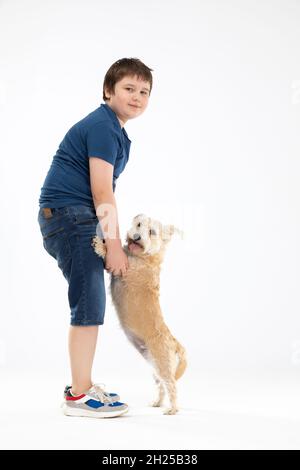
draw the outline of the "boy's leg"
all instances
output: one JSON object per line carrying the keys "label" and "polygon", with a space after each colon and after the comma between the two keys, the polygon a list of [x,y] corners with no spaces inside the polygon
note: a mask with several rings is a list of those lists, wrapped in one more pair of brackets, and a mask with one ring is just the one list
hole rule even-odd
{"label": "boy's leg", "polygon": [[96,348],[99,325],[94,326],[70,326],[69,333],[69,351],[72,379],[72,393],[75,395],[79,395],[90,388],[92,385],[92,381],[91,377],[93,360]]}

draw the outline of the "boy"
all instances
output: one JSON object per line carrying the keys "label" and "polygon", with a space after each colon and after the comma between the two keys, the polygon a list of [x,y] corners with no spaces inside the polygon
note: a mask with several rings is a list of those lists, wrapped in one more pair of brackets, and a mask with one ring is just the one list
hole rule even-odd
{"label": "boy", "polygon": [[[128,260],[121,243],[118,222],[116,201],[114,195],[116,180],[127,164],[131,142],[124,128],[127,120],[136,118],[144,112],[147,106],[152,87],[152,70],[136,58],[124,58],[115,62],[106,73],[103,85],[103,99],[105,103],[71,127],[60,144],[47,175],[40,194],[38,219],[45,249],[55,259],[69,285],[68,296],[71,313],[69,336],[69,351],[72,379],[72,385],[65,388],[63,409],[66,416],[111,417],[122,415],[129,410],[127,404],[120,402],[117,394],[107,392],[99,385],[92,382],[91,373],[98,333],[98,327],[104,323],[106,296],[104,282],[104,268],[114,275],[125,275],[128,267]],[[91,243],[97,229],[105,240],[107,251],[105,266],[102,259],[95,253]],[[103,208],[111,208],[110,228],[108,235],[104,230]]]}

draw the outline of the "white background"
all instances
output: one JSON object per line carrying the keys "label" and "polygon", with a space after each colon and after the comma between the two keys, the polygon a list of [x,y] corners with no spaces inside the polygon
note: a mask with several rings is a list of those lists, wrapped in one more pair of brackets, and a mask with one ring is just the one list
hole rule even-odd
{"label": "white background", "polygon": [[[175,417],[161,417],[162,411],[143,407],[154,390],[150,371],[123,335],[108,294],[105,324],[99,330],[99,340],[94,365],[94,380],[104,382],[132,405],[132,416],[117,420],[125,429],[139,417],[139,426],[156,425],[155,419],[184,420],[186,432],[182,439],[164,431],[158,443],[152,431],[146,440],[119,441],[114,429],[106,448],[145,448],[300,447],[300,439],[292,430],[298,415],[292,403],[299,390],[300,354],[299,239],[300,217],[299,183],[300,63],[300,1],[173,1],[9,0],[0,2],[1,236],[1,289],[0,370],[3,380],[2,391],[23,389],[39,397],[39,382],[52,391],[53,413],[57,413],[57,422],[66,423],[57,410],[63,387],[70,379],[67,345],[69,314],[66,282],[54,261],[43,249],[37,218],[40,189],[58,146],[68,129],[102,103],[102,86],[105,73],[112,63],[123,57],[137,57],[153,70],[153,89],[147,110],[140,118],[127,122],[125,127],[132,142],[129,163],[117,183],[116,196],[123,238],[133,216],[142,212],[165,223],[174,223],[185,232],[185,240],[177,238],[170,243],[161,274],[161,303],[166,321],[172,332],[187,349],[189,366],[179,385],[179,398],[183,412]],[[224,402],[225,383],[229,385],[228,399],[235,407],[234,393],[255,412],[266,413],[274,420],[278,414],[280,395],[284,424],[270,421],[263,426],[258,417],[252,429],[244,416],[230,435],[226,423],[218,435],[201,433],[205,412],[205,383],[211,409],[230,405]],[[3,448],[74,448],[79,445],[79,433],[69,441],[44,434],[23,432],[35,409],[29,399],[28,410],[18,427],[12,426],[13,416],[7,401],[2,407],[4,422]],[[220,430],[220,415],[206,420]],[[70,419],[79,428],[87,425],[83,418]],[[253,400],[247,383],[257,388],[257,401]],[[45,406],[45,393],[43,405],[35,415],[38,423]],[[53,418],[50,410],[43,423]],[[20,429],[19,441],[12,433]],[[96,429],[87,431],[90,439]],[[99,441],[88,441],[92,447]],[[260,400],[265,389],[265,402]]]}

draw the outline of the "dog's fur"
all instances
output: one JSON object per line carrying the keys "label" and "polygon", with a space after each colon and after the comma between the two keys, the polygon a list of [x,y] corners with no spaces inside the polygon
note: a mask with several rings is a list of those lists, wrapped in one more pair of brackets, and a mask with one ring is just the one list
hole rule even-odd
{"label": "dog's fur", "polygon": [[[164,414],[175,414],[178,410],[176,402],[177,395],[176,388],[176,380],[180,378],[184,372],[187,364],[185,350],[181,344],[173,337],[163,319],[159,301],[160,279],[160,269],[164,256],[166,245],[175,232],[182,233],[172,225],[164,226],[159,222],[150,218],[143,214],[139,214],[133,219],[132,226],[127,233],[126,244],[122,247],[128,256],[129,267],[124,277],[111,275],[111,282],[110,287],[113,303],[115,307],[122,327],[127,337],[144,358],[149,361],[154,368],[154,377],[158,390],[158,397],[151,405],[157,407],[162,405],[166,389],[170,403],[170,407],[166,409]],[[92,243],[97,254],[105,258],[106,250],[105,241],[96,236]]]}

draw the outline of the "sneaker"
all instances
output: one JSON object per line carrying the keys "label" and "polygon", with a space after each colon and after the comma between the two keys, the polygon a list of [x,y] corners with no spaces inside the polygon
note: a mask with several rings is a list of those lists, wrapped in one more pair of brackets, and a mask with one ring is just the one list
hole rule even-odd
{"label": "sneaker", "polygon": [[[104,395],[113,400],[111,401],[118,401],[120,400],[120,396],[118,394],[114,393],[109,393],[104,390],[105,384],[100,384],[96,383],[98,384],[93,384],[102,389]],[[64,390],[64,395],[63,397],[65,398],[69,389],[70,391],[72,387],[71,385],[66,385],[65,389]],[[101,387],[102,386],[104,387]]]}
{"label": "sneaker", "polygon": [[69,388],[67,392],[62,406],[64,414],[68,416],[86,417],[103,418],[107,418],[119,416],[125,414],[129,408],[127,404],[115,401],[111,398],[104,395],[102,388],[94,384],[91,388],[84,393],[78,396],[73,396]]}

